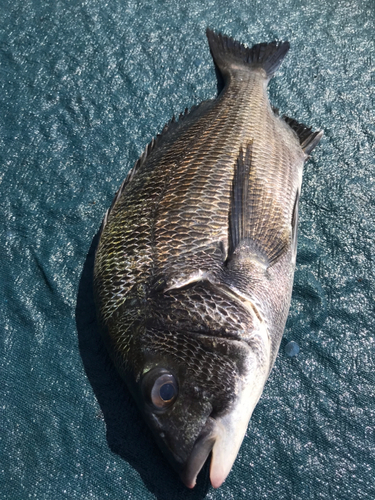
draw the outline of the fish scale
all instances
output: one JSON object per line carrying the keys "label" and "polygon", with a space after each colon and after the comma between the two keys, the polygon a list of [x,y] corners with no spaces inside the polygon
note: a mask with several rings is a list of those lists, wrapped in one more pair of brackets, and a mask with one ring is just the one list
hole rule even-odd
{"label": "fish scale", "polygon": [[[154,309],[161,312],[156,315],[166,317],[165,324],[169,326],[182,331],[188,327],[193,335],[190,325],[195,325],[195,331],[209,334],[210,328],[213,320],[215,324],[215,335],[219,336],[231,336],[238,339],[244,338],[244,332],[251,332],[253,323],[252,317],[248,315],[245,309],[239,310],[238,305],[229,300],[226,296],[217,289],[212,286],[208,287],[197,283],[196,285],[177,291],[172,290],[163,298],[162,305],[156,296]],[[184,303],[184,307],[180,306]]]}
{"label": "fish scale", "polygon": [[225,480],[236,457],[253,410],[261,394],[277,354],[290,305],[295,262],[299,199],[304,161],[323,135],[287,117],[279,118],[270,105],[266,91],[267,83],[279,66],[289,47],[287,42],[260,44],[248,49],[232,39],[207,30],[211,53],[225,83],[224,89],[216,99],[204,102],[170,122],[148,146],[123,183],[104,219],[95,259],[94,276],[95,299],[104,339],[117,369],[126,382],[162,450],[188,487],[194,486],[201,467],[212,451],[210,478],[213,486],[218,487]]}
{"label": "fish scale", "polygon": [[[183,163],[177,166],[174,175],[175,183],[169,187],[173,192],[173,199],[166,197],[162,202],[158,210],[160,221],[156,227],[156,244],[160,258],[170,274],[176,275],[179,269],[183,269],[184,277],[190,272],[194,272],[196,268],[197,247],[204,249],[212,256],[219,241],[227,242],[227,225],[231,180],[233,176],[234,160],[238,153],[240,139],[237,139],[238,146],[231,144],[231,155],[225,153],[229,148],[229,143],[233,142],[232,136],[228,134],[223,136],[223,129],[230,129],[231,121],[237,121],[241,102],[234,107],[230,102],[222,102],[218,105],[229,107],[232,111],[223,121],[220,116],[213,122],[210,116],[199,125],[201,129],[207,131],[207,123],[211,123],[211,127],[200,141],[195,142],[194,149]],[[171,238],[181,244],[182,261],[176,259],[176,252],[168,259]],[[178,223],[174,225],[172,234],[167,222],[174,217],[178,218]],[[189,251],[191,251],[192,263],[189,269]],[[214,248],[209,252],[209,247],[214,241]],[[206,154],[202,161],[202,150]],[[212,265],[208,259],[206,267]],[[164,227],[168,227],[168,231],[164,231]],[[216,132],[211,134],[211,129]],[[188,177],[188,183],[184,180]],[[222,255],[219,262],[222,263]]]}

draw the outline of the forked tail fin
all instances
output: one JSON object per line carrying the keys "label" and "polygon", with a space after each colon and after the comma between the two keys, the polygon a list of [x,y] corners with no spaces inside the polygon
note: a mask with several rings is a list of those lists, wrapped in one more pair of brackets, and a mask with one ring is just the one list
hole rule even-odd
{"label": "forked tail fin", "polygon": [[207,28],[206,32],[213,60],[224,77],[230,72],[230,68],[242,66],[257,69],[264,69],[267,79],[271,79],[284,58],[290,47],[289,42],[274,42],[257,44],[250,48],[246,47],[232,38],[221,34],[218,34]]}

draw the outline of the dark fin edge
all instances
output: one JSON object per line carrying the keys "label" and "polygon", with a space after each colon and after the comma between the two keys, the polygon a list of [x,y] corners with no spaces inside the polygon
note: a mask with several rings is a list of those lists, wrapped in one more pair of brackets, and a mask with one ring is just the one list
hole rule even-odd
{"label": "dark fin edge", "polygon": [[116,193],[110,207],[105,214],[102,224],[100,232],[102,232],[107,222],[109,216],[114,207],[123,193],[126,187],[133,179],[138,171],[144,164],[152,152],[156,149],[169,133],[175,131],[180,125],[185,123],[187,117],[188,118],[197,111],[212,101],[207,100],[202,102],[198,105],[195,105],[190,108],[186,108],[184,112],[181,112],[177,119],[174,115],[171,120],[165,124],[161,132],[157,134],[145,148],[143,152],[132,168],[129,172]]}
{"label": "dark fin edge", "polygon": [[262,68],[266,73],[269,79],[272,77],[279,67],[290,47],[289,41],[281,42],[273,41],[269,43],[263,43],[257,44],[250,48],[246,47],[232,38],[213,31],[207,27],[206,34],[213,59],[218,68],[225,74],[225,68],[233,63],[240,64],[244,66],[250,66],[254,68]]}
{"label": "dark fin edge", "polygon": [[292,129],[297,135],[299,139],[301,147],[307,156],[312,152],[312,151],[319,143],[324,133],[321,129],[312,133],[312,128],[298,122],[296,120],[285,115],[283,115],[282,118]]}

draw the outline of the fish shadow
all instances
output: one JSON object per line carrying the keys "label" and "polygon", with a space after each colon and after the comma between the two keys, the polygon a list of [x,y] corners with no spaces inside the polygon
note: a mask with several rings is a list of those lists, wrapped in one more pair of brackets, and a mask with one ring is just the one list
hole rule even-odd
{"label": "fish shadow", "polygon": [[151,432],[145,423],[126,386],[117,373],[109,357],[100,333],[96,315],[93,292],[93,273],[95,252],[99,239],[99,232],[93,240],[84,265],[80,280],[76,308],[76,323],[78,334],[79,348],[85,371],[101,409],[106,426],[106,437],[109,448],[139,473],[146,487],[157,499],[164,500],[184,499],[189,500],[200,500],[206,497],[207,493],[211,487],[209,479],[209,468],[207,463],[200,473],[196,487],[191,491],[183,485],[177,474],[173,471],[155,443]]}

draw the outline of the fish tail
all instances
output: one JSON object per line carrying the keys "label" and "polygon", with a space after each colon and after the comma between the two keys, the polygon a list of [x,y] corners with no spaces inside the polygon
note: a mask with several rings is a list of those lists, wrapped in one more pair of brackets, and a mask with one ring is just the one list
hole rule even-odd
{"label": "fish tail", "polygon": [[246,47],[232,38],[215,32],[207,28],[206,32],[212,56],[216,65],[225,78],[230,73],[231,68],[241,66],[256,69],[264,69],[267,79],[271,78],[279,67],[290,47],[289,41],[264,43],[257,44],[250,48]]}

